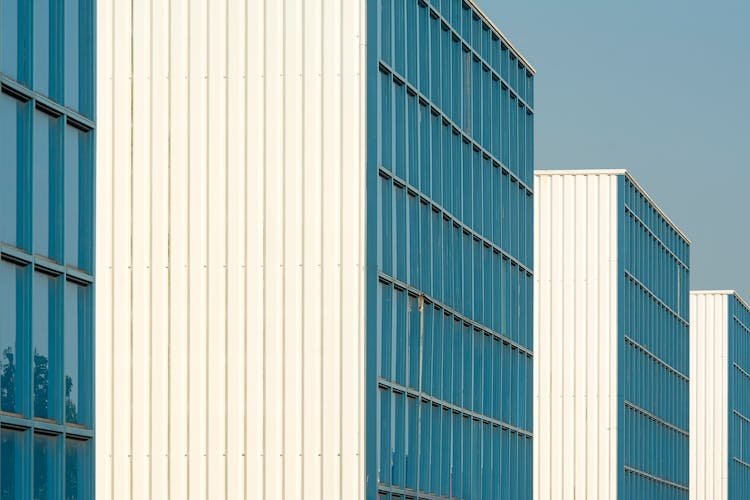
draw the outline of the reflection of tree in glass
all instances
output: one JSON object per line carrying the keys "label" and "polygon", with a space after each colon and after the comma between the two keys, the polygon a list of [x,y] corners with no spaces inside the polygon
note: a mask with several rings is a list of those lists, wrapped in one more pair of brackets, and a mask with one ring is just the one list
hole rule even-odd
{"label": "reflection of tree in glass", "polygon": [[15,375],[16,366],[15,365],[15,356],[12,347],[8,346],[2,353],[3,358],[0,362],[0,410],[11,412],[16,412]]}
{"label": "reflection of tree in glass", "polygon": [[48,357],[39,354],[35,349],[34,356],[34,381],[33,385],[34,391],[34,415],[45,418],[49,417],[48,411],[49,397],[48,399],[49,381]]}
{"label": "reflection of tree in glass", "polygon": [[74,401],[71,400],[70,395],[72,390],[73,384],[72,378],[68,374],[65,377],[65,392],[66,402],[65,406],[66,420],[67,422],[78,423],[78,419],[77,408]]}
{"label": "reflection of tree in glass", "polygon": [[47,467],[48,467],[50,457],[48,457],[49,453],[47,446],[43,443],[37,443],[34,452],[34,499],[44,499],[49,498],[49,480]]}
{"label": "reflection of tree in glass", "polygon": [[65,485],[65,500],[74,500],[79,498],[78,487],[78,473],[80,464],[79,463],[79,458],[76,447],[67,451],[66,469],[65,472],[66,476]]}

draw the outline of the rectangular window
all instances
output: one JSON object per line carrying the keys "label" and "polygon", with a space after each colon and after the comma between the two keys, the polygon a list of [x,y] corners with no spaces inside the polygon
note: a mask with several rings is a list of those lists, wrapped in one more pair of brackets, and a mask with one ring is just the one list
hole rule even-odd
{"label": "rectangular window", "polygon": [[3,299],[0,303],[0,410],[11,413],[24,414],[24,394],[23,390],[26,370],[28,366],[27,353],[23,340],[28,332],[29,310],[29,266],[20,266],[4,261],[0,261],[0,288],[3,292]]}
{"label": "rectangular window", "polygon": [[3,0],[0,4],[0,17],[3,21],[0,33],[0,71],[18,81],[24,83],[28,82],[29,46],[28,36],[30,32],[29,27],[29,19],[32,2],[25,0]]}
{"label": "rectangular window", "polygon": [[54,260],[60,260],[62,216],[60,167],[61,139],[61,119],[36,109],[34,116],[33,161],[33,227],[34,253],[48,257]]}
{"label": "rectangular window", "polygon": [[27,205],[30,199],[28,164],[29,142],[29,110],[30,104],[3,92],[0,97],[0,149],[3,158],[0,162],[0,208],[0,242],[21,248],[28,248],[29,233],[27,220],[29,209]]}
{"label": "rectangular window", "polygon": [[59,498],[58,486],[59,482],[57,477],[58,471],[57,463],[59,463],[58,450],[59,437],[38,433],[34,435],[34,442],[33,487],[35,500],[43,500]]}
{"label": "rectangular window", "polygon": [[36,0],[33,5],[33,89],[56,100],[61,100],[62,37],[62,2],[55,0]]}
{"label": "rectangular window", "polygon": [[65,499],[67,500],[92,498],[91,489],[91,469],[90,464],[91,462],[89,441],[66,438],[65,455]]}
{"label": "rectangular window", "polygon": [[65,105],[87,116],[91,116],[91,108],[92,90],[91,86],[92,70],[91,30],[90,25],[92,9],[89,0],[66,0],[64,16],[64,58],[65,88]]}
{"label": "rectangular window", "polygon": [[91,375],[88,370],[91,365],[91,359],[90,290],[87,286],[82,286],[68,281],[65,286],[64,372],[65,408],[65,421],[71,423],[85,425],[90,424],[90,408],[91,392],[88,386],[91,379]]}
{"label": "rectangular window", "polygon": [[60,306],[61,302],[60,291],[61,278],[47,275],[40,272],[35,272],[33,280],[33,317],[32,321],[33,367],[34,416],[40,418],[58,420],[59,394],[58,374],[59,364],[56,349],[61,321]]}
{"label": "rectangular window", "polygon": [[93,174],[91,170],[93,163],[91,143],[91,134],[68,124],[65,128],[65,227],[64,235],[65,245],[65,263],[81,269],[91,270],[91,252],[93,240],[92,221],[93,205]]}
{"label": "rectangular window", "polygon": [[6,428],[1,428],[0,433],[0,499],[17,499],[28,498],[25,479],[28,471],[30,454],[27,445],[27,435],[25,431]]}

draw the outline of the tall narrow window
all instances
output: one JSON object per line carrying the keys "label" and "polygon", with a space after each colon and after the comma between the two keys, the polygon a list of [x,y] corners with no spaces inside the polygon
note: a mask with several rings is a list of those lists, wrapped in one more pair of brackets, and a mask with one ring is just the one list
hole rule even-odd
{"label": "tall narrow window", "polygon": [[88,287],[68,281],[65,285],[65,320],[64,343],[64,378],[65,422],[82,425],[90,422],[91,409],[89,404],[91,393],[89,387],[91,376],[89,369],[91,363],[89,359],[91,341],[89,319],[90,295]]}
{"label": "tall narrow window", "polygon": [[61,118],[53,116],[38,109],[34,112],[33,165],[33,200],[34,204],[33,231],[34,253],[48,257],[54,260],[61,260],[61,240],[62,216],[60,166],[61,140]]}
{"label": "tall narrow window", "polygon": [[24,374],[27,363],[23,362],[26,354],[24,347],[24,341],[25,335],[28,330],[28,316],[29,270],[28,266],[19,266],[6,261],[0,261],[0,288],[3,292],[3,299],[0,303],[0,411],[18,414],[24,413]]}
{"label": "tall narrow window", "polygon": [[58,375],[59,365],[57,353],[57,343],[61,321],[60,308],[60,278],[50,276],[37,271],[34,275],[33,290],[34,313],[32,318],[33,370],[33,381],[34,417],[55,420],[59,420],[59,392]]}
{"label": "tall narrow window", "polygon": [[30,199],[28,163],[29,139],[29,103],[3,92],[0,95],[0,147],[3,156],[0,162],[0,210],[0,243],[27,249],[29,240],[28,223],[28,203]]}

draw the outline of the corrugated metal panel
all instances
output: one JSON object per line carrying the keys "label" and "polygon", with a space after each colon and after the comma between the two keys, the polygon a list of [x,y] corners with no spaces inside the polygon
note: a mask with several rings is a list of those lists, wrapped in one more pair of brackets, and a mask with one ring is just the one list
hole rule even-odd
{"label": "corrugated metal panel", "polygon": [[97,228],[97,498],[353,498],[363,496],[364,474],[364,175],[365,153],[364,98],[366,2],[201,0],[108,0],[98,3],[98,108],[101,124],[98,134]]}
{"label": "corrugated metal panel", "polygon": [[727,361],[728,323],[728,292],[691,292],[690,299],[691,344],[690,349],[690,428],[691,432],[690,441],[691,456],[690,463],[690,500],[727,499],[728,450],[727,429],[728,418]]}
{"label": "corrugated metal panel", "polygon": [[618,350],[618,176],[613,173],[556,175],[537,171],[535,178],[535,233],[534,256],[535,268],[534,389],[535,402],[534,413],[534,499],[617,498],[617,454],[618,402],[617,398]]}

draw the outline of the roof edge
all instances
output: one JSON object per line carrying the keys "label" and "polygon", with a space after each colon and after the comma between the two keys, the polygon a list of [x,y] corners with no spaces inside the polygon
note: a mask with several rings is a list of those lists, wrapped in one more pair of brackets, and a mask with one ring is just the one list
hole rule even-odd
{"label": "roof edge", "polygon": [[494,30],[501,39],[517,56],[527,67],[531,71],[532,75],[536,75],[536,70],[532,64],[528,60],[488,16],[483,9],[478,6],[475,0],[463,0],[477,12],[482,19],[484,21],[489,25],[490,29]]}
{"label": "roof edge", "polygon": [[719,295],[734,296],[746,309],[750,311],[750,306],[736,290],[731,289],[727,290],[691,290],[689,295],[696,295],[694,296],[705,295]]}
{"label": "roof edge", "polygon": [[559,175],[623,175],[627,177],[646,198],[649,202],[674,230],[690,245],[692,245],[690,238],[681,230],[661,208],[644,188],[640,184],[627,169],[564,169],[560,170],[534,170],[534,176]]}

